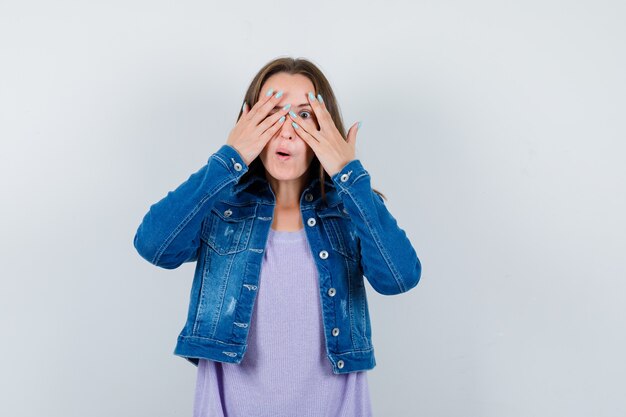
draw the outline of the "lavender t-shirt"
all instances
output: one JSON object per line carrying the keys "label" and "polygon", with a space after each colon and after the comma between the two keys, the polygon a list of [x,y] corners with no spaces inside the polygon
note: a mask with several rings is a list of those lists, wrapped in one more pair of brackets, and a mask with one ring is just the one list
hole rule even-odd
{"label": "lavender t-shirt", "polygon": [[257,296],[250,325],[247,350],[240,364],[225,363],[203,359],[199,360],[194,407],[194,417],[367,417],[372,415],[366,371],[338,374],[333,373],[326,353],[322,321],[318,274],[304,230],[294,231],[277,231],[271,228],[262,263]]}

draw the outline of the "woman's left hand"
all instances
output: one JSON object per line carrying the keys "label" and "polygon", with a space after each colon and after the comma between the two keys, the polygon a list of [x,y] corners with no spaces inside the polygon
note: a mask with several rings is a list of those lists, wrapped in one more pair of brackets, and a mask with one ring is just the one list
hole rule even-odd
{"label": "woman's left hand", "polygon": [[320,162],[326,171],[331,177],[342,169],[349,162],[355,159],[355,153],[356,135],[358,128],[356,122],[349,130],[347,136],[347,141],[342,137],[324,103],[318,99],[310,92],[307,96],[310,104],[314,112],[321,130],[318,130],[314,123],[306,121],[299,117],[293,117],[293,112],[289,113],[292,120],[292,124],[296,132],[312,149]]}

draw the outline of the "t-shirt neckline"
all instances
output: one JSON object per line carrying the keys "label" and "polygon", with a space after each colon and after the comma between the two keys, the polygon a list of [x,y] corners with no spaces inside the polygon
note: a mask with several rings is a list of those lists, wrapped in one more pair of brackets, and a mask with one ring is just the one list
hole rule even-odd
{"label": "t-shirt neckline", "polygon": [[270,226],[270,234],[269,232],[270,238],[274,241],[291,242],[300,241],[306,239],[306,235],[304,229],[304,227],[296,231],[273,230]]}

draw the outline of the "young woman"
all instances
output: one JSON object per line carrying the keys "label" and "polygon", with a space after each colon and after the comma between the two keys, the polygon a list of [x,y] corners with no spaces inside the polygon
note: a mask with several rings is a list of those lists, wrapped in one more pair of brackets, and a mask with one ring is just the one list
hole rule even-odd
{"label": "young woman", "polygon": [[174,352],[198,367],[194,416],[368,416],[372,414],[366,372],[376,366],[364,277],[378,293],[389,295],[404,293],[417,285],[421,275],[421,264],[409,239],[386,207],[380,193],[371,188],[369,174],[354,154],[358,124],[354,124],[345,135],[339,109],[327,79],[314,64],[304,59],[279,58],[265,65],[252,80],[236,123],[227,140],[201,169],[151,207],[137,230],[133,243],[141,256],[153,264],[171,270],[186,262],[197,261],[186,324],[179,336]]}

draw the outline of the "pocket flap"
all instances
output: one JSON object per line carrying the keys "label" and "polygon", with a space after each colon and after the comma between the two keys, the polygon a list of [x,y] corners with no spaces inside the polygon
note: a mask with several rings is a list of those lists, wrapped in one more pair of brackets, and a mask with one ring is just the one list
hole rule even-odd
{"label": "pocket flap", "polygon": [[221,200],[223,201],[217,201],[212,208],[212,211],[225,221],[231,221],[236,222],[255,217],[256,213],[257,205],[256,203],[249,203],[242,205],[229,202]]}

